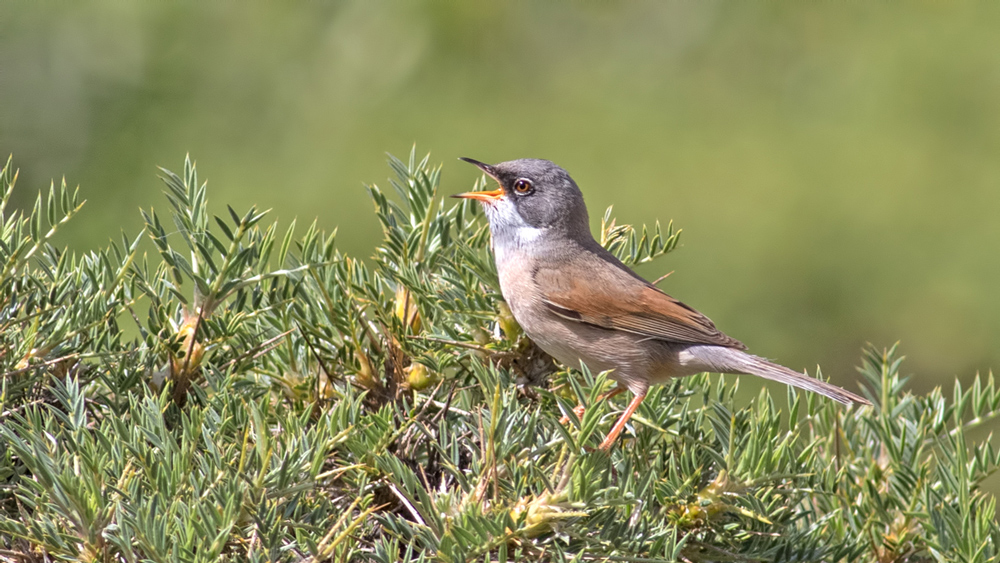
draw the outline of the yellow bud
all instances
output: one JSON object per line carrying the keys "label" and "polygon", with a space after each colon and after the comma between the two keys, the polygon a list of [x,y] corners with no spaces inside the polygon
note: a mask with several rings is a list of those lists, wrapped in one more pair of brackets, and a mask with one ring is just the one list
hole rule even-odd
{"label": "yellow bud", "polygon": [[196,330],[200,321],[198,315],[184,311],[184,319],[174,338],[181,344],[176,356],[171,359],[172,366],[172,378],[185,380],[200,367],[204,354],[204,345],[196,339]]}
{"label": "yellow bud", "polygon": [[492,338],[488,332],[480,327],[474,327],[471,332],[473,339],[477,344],[484,346],[492,342]]}
{"label": "yellow bud", "polygon": [[513,314],[507,303],[501,301],[498,305],[498,310],[497,321],[501,329],[508,340],[513,342],[519,338],[523,331]]}
{"label": "yellow bud", "polygon": [[566,382],[564,382],[549,389],[552,393],[562,398],[571,401],[576,401],[576,396],[570,384]]}
{"label": "yellow bud", "polygon": [[358,371],[355,375],[355,382],[362,388],[370,390],[376,388],[378,384],[372,364],[368,356],[359,350],[356,355],[359,365]]}
{"label": "yellow bud", "polygon": [[681,526],[688,527],[705,524],[704,523],[733,508],[723,501],[722,496],[725,492],[733,490],[734,484],[730,479],[727,472],[723,469],[712,482],[699,491],[695,500],[671,510],[671,514]]}
{"label": "yellow bud", "polygon": [[323,371],[320,376],[318,387],[318,399],[325,400],[332,399],[335,395],[335,388],[329,378],[325,371]]}
{"label": "yellow bud", "polygon": [[522,522],[523,526],[519,531],[519,535],[529,538],[534,538],[551,531],[560,521],[572,518],[579,518],[587,516],[587,512],[568,510],[574,506],[565,501],[565,494],[552,495],[545,493],[537,497],[530,496],[521,498],[509,512],[511,519],[516,522]]}
{"label": "yellow bud", "polygon": [[399,286],[396,291],[395,296],[395,315],[404,325],[409,327],[415,333],[421,331],[422,321],[418,309],[410,291],[403,286]]}
{"label": "yellow bud", "polygon": [[427,389],[438,383],[440,380],[439,374],[430,371],[425,365],[418,363],[414,363],[407,367],[404,371],[406,375],[406,383],[409,388],[416,391],[422,391]]}

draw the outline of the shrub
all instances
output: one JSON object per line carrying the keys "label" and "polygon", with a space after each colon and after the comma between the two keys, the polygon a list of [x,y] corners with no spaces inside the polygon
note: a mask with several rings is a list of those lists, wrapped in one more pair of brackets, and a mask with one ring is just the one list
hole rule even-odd
{"label": "shrub", "polygon": [[[995,499],[979,487],[1000,461],[989,439],[973,444],[966,433],[1000,414],[1000,393],[991,376],[946,397],[939,388],[922,397],[906,390],[896,350],[865,350],[861,371],[873,408],[849,409],[791,390],[779,401],[763,390],[749,405],[734,398],[738,380],[697,375],[652,390],[612,454],[593,450],[623,405],[595,400],[610,385],[606,375],[563,370],[523,336],[502,301],[488,249],[489,233],[475,204],[448,204],[438,191],[441,169],[411,155],[406,163],[391,157],[393,198],[374,185],[369,189],[385,238],[367,262],[339,254],[332,233],[261,225],[265,214],[254,209],[210,217],[206,189],[189,159],[180,176],[163,170],[171,217],[144,211],[145,232],[91,253],[73,254],[50,245],[52,234],[82,208],[76,191],[53,187],[24,213],[6,208],[17,177],[9,161],[0,178],[0,367],[3,373],[0,401],[0,557],[15,561],[407,561],[610,560],[987,561],[998,557]],[[673,226],[637,229],[616,224],[608,210],[600,240],[629,264],[653,260],[677,246]],[[156,249],[152,259],[139,252],[147,235]],[[578,402],[588,407],[580,419],[571,410]]]}

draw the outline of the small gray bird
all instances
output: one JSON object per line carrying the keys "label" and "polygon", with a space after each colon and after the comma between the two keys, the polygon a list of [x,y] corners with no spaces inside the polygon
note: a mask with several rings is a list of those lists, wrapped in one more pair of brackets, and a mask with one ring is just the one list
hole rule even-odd
{"label": "small gray bird", "polygon": [[745,352],[747,346],[719,331],[710,319],[651,285],[604,248],[592,237],[586,206],[579,187],[564,169],[547,160],[523,159],[491,165],[463,157],[499,183],[499,190],[462,193],[453,197],[479,200],[488,216],[501,291],[516,320],[535,343],[566,366],[575,367],[584,362],[592,372],[612,370],[610,376],[618,385],[607,396],[630,390],[635,396],[600,446],[605,451],[612,446],[652,384],[702,372],[752,374],[820,394],[846,405],[853,403],[871,404],[861,396]]}

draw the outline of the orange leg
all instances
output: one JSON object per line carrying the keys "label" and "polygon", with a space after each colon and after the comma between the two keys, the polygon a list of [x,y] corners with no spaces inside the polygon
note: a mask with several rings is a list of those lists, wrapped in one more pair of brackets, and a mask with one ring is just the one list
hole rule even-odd
{"label": "orange leg", "polygon": [[[599,447],[605,451],[609,451],[611,447],[615,442],[630,418],[637,409],[646,395],[645,391],[638,395],[637,393],[605,439]],[[620,388],[616,388],[618,391]]]}
{"label": "orange leg", "polygon": [[[616,386],[615,388],[599,396],[596,402],[600,402],[611,398],[625,391],[625,388],[621,386]],[[577,417],[582,419],[585,409],[583,405],[577,405],[573,410]],[[569,423],[569,419],[567,415],[560,418],[560,424],[565,424]]]}

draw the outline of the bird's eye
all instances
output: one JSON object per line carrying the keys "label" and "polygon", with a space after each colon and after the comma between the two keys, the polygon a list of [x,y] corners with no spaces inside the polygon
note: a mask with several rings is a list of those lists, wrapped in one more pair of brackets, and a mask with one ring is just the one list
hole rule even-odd
{"label": "bird's eye", "polygon": [[521,195],[527,195],[533,191],[533,186],[531,182],[526,179],[518,179],[513,186],[515,192]]}

